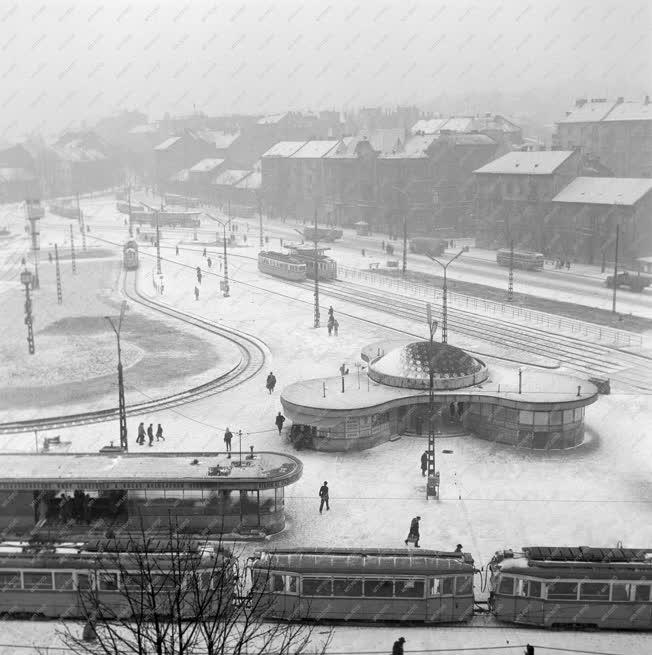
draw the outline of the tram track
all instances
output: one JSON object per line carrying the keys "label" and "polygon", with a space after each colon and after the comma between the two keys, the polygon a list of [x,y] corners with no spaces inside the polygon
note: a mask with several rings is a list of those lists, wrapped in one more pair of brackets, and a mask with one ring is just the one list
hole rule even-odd
{"label": "tram track", "polygon": [[[127,416],[131,416],[169,409],[224,392],[249,380],[261,371],[266,361],[265,350],[260,340],[253,336],[243,332],[217,325],[203,318],[190,315],[148,298],[139,291],[134,277],[133,291],[127,288],[128,273],[123,281],[123,291],[127,298],[150,310],[190,325],[220,337],[234,344],[240,352],[240,358],[237,364],[225,373],[203,384],[195,386],[180,392],[148,401],[126,405]],[[19,421],[0,423],[0,434],[9,434],[45,430],[59,429],[102,422],[115,419],[120,415],[118,407],[81,413]]]}

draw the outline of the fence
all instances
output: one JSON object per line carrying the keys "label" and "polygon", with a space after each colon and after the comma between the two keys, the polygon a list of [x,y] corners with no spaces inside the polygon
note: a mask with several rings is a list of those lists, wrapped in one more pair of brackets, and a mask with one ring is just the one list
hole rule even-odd
{"label": "fence", "polygon": [[[641,335],[627,331],[520,307],[507,303],[502,303],[448,291],[447,296],[448,305],[461,309],[496,317],[505,320],[524,321],[551,332],[563,331],[577,336],[609,343],[619,346],[638,347],[642,346],[642,339]],[[405,281],[398,278],[338,265],[338,277],[376,287],[391,289],[402,294],[441,302],[442,290],[432,286]]]}

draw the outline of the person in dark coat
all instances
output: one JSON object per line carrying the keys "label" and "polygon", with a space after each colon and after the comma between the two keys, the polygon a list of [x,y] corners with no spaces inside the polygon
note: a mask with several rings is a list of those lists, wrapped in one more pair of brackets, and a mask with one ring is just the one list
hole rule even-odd
{"label": "person in dark coat", "polygon": [[197,286],[195,286],[194,290],[195,298],[196,302],[199,298],[199,290]]}
{"label": "person in dark coat", "polygon": [[229,454],[231,451],[231,443],[233,435],[232,434],[229,428],[227,426],[224,436],[224,441],[226,446],[226,450]]}
{"label": "person in dark coat", "polygon": [[276,379],[272,371],[270,373],[267,378],[266,385],[266,387],[271,395],[272,391],[273,393],[276,383]]}
{"label": "person in dark coat", "polygon": [[205,258],[207,256],[207,252],[205,247],[203,250],[203,257]]}
{"label": "person in dark coat", "polygon": [[286,419],[285,418],[281,413],[280,410],[276,416],[275,423],[278,429],[279,435],[280,435],[282,431],[283,425]]}
{"label": "person in dark coat", "polygon": [[176,245],[176,254],[178,257],[179,253],[179,247],[180,246]]}
{"label": "person in dark coat", "polygon": [[147,433],[149,444],[150,448],[153,444],[154,439],[153,424],[150,423],[149,427],[147,429]]}
{"label": "person in dark coat", "polygon": [[322,514],[323,508],[325,504],[328,512],[329,510],[329,490],[327,481],[325,481],[319,491],[319,496],[321,500],[320,503],[319,513]]}
{"label": "person in dark coat", "polygon": [[337,336],[338,336],[339,327],[339,323],[336,318],[333,321],[333,325],[334,335]]}
{"label": "person in dark coat", "polygon": [[404,637],[399,637],[399,639],[394,642],[392,651],[392,655],[404,655],[404,644],[406,641]]}
{"label": "person in dark coat", "polygon": [[454,552],[457,553],[461,553],[463,552],[463,548],[462,544],[457,544],[456,548]]}
{"label": "person in dark coat", "polygon": [[145,432],[144,424],[145,423],[141,422],[138,427],[138,432],[137,443],[140,445],[144,445],[146,433]]}
{"label": "person in dark coat", "polygon": [[207,260],[207,264],[209,268],[209,270],[212,266],[212,261],[210,257],[208,257]]}
{"label": "person in dark coat", "polygon": [[425,477],[426,475],[427,470],[428,466],[428,451],[424,451],[421,457],[421,464],[422,476]]}
{"label": "person in dark coat", "polygon": [[412,519],[408,536],[405,541],[405,545],[407,546],[409,540],[414,540],[416,549],[420,547],[418,542],[420,537],[419,528],[419,522],[422,517],[418,516]]}
{"label": "person in dark coat", "polygon": [[164,436],[163,435],[163,429],[160,423],[159,423],[157,428],[156,435],[156,441],[165,440]]}

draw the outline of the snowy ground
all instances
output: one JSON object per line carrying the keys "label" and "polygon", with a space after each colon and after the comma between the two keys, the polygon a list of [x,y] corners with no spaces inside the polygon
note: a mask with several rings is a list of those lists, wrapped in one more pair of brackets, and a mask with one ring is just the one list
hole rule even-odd
{"label": "snowy ground", "polygon": [[[587,444],[576,449],[555,454],[516,450],[465,435],[443,439],[437,445],[438,467],[441,471],[441,499],[426,501],[424,481],[419,471],[419,457],[426,444],[424,438],[408,437],[359,453],[323,453],[301,450],[304,477],[286,491],[287,530],[272,538],[270,545],[355,546],[395,547],[402,544],[411,515],[422,515],[422,545],[446,550],[459,542],[484,566],[496,549],[529,545],[616,545],[649,547],[652,542],[652,484],[650,474],[652,440],[648,435],[652,412],[647,396],[616,394],[604,397],[586,410]],[[171,451],[221,448],[224,427],[244,430],[243,446],[292,452],[284,437],[279,437],[272,421],[280,408],[278,389],[295,380],[333,375],[343,361],[353,364],[365,343],[403,337],[402,330],[425,336],[426,328],[401,318],[361,311],[340,319],[340,337],[328,337],[325,328],[312,329],[312,296],[310,286],[299,289],[258,273],[249,261],[233,258],[229,268],[238,281],[231,285],[231,298],[224,298],[219,291],[220,275],[205,275],[199,302],[194,301],[195,265],[208,270],[200,252],[165,250],[163,269],[166,281],[163,301],[257,335],[268,345],[271,355],[267,369],[255,379],[225,393],[151,417],[135,417],[128,422],[132,441],[138,421],[162,421],[168,440],[159,448]],[[390,652],[392,642],[402,633],[408,640],[406,651],[439,648],[456,649],[530,643],[627,655],[652,653],[650,636],[626,634],[557,633],[503,628],[422,629],[421,628],[337,628],[332,652]],[[57,431],[75,450],[96,451],[119,433],[117,422]],[[4,643],[23,643],[29,640],[52,644],[52,624],[30,624],[28,638],[24,624],[10,623],[0,628]],[[0,436],[0,447],[11,451],[33,448],[33,435]],[[330,512],[318,515],[317,492],[322,480],[328,480],[332,499]],[[143,290],[153,292],[146,252],[140,272]],[[276,393],[269,395],[264,388],[265,376],[271,369],[279,380]],[[452,332],[450,343],[487,352],[487,344],[463,342]],[[120,227],[121,221],[98,211],[97,220]],[[163,245],[174,246],[180,235],[166,235]],[[118,231],[102,230],[103,237],[119,240]],[[213,271],[220,272],[216,253],[212,251]],[[496,652],[521,653],[518,647]]]}

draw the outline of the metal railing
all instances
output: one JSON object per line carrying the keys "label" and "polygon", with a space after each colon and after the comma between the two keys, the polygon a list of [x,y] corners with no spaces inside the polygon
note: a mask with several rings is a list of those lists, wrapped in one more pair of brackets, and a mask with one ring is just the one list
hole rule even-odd
{"label": "metal railing", "polygon": [[[535,310],[457,293],[449,290],[447,294],[448,304],[457,308],[506,320],[525,321],[543,330],[552,332],[563,331],[579,337],[604,342],[623,347],[642,347],[642,336],[635,333]],[[359,282],[370,286],[392,289],[401,294],[441,301],[442,289],[434,286],[405,281],[398,278],[338,265],[338,278]]]}

